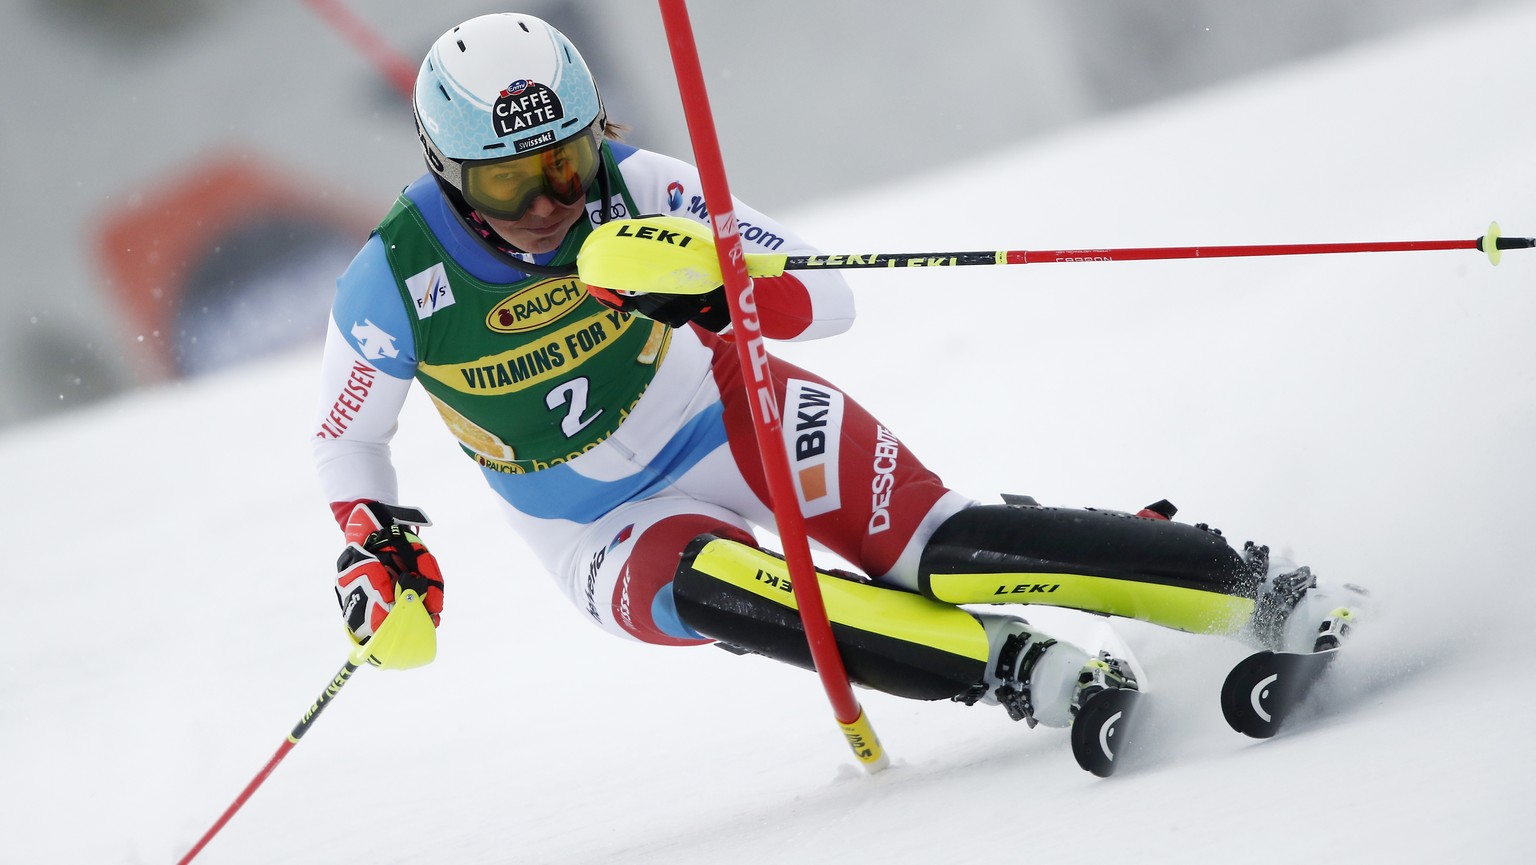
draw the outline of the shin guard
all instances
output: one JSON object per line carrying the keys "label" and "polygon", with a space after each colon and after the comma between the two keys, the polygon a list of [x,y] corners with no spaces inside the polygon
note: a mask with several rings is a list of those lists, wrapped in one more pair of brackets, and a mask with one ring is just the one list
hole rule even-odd
{"label": "shin guard", "polygon": [[[925,700],[949,699],[968,691],[983,680],[990,654],[988,636],[979,620],[965,611],[912,593],[818,572],[819,584],[832,629],[851,681],[896,696]],[[814,668],[785,562],[779,557],[747,545],[705,534],[690,543],[674,581],[674,597],[680,617],[691,628],[722,643],[807,669]]]}
{"label": "shin guard", "polygon": [[1233,633],[1252,616],[1257,577],[1240,556],[1213,530],[1157,518],[1102,511],[1010,504],[977,506],[960,512],[943,523],[922,552],[919,589],[930,598],[950,604],[1010,603],[1055,606],[1136,619],[1180,630],[1204,633]]}

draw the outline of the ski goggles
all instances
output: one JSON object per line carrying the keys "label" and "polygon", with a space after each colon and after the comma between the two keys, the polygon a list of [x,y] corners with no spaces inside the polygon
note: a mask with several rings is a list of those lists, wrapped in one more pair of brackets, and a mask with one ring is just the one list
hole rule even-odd
{"label": "ski goggles", "polygon": [[469,163],[464,167],[462,193],[469,204],[482,214],[501,219],[519,220],[538,196],[545,195],[562,205],[571,205],[583,199],[600,166],[602,133],[598,121],[576,136],[539,151],[498,160]]}

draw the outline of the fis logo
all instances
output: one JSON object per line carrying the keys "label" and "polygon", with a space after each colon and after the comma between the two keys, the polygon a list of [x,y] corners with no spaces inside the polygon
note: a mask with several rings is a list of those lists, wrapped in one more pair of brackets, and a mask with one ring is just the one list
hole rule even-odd
{"label": "fis logo", "polygon": [[406,279],[405,284],[411,294],[418,319],[423,320],[456,303],[443,263],[439,262],[428,269]]}
{"label": "fis logo", "polygon": [[667,199],[670,210],[675,212],[682,207],[684,188],[680,182],[674,181],[667,186]]}
{"label": "fis logo", "polygon": [[783,425],[786,449],[790,456],[797,495],[804,515],[811,517],[837,510],[841,505],[838,473],[844,405],[843,395],[837,390],[797,379],[789,379],[786,388],[785,418]]}

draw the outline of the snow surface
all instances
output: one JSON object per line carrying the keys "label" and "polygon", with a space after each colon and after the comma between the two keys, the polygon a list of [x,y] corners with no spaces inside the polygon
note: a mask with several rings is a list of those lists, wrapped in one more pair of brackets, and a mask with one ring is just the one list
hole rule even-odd
{"label": "snow surface", "polygon": [[[1225,729],[1216,698],[1223,672],[1246,652],[1233,642],[1116,622],[1150,676],[1143,748],[1114,779],[1098,780],[1075,768],[1064,732],[1023,728],[994,709],[862,695],[895,766],[869,777],[853,764],[814,676],[755,657],[624,644],[582,623],[495,515],[483,487],[424,402],[412,402],[396,445],[406,497],[438,520],[428,536],[451,582],[437,663],[405,674],[363,670],[198,863],[877,863],[1530,862],[1536,698],[1523,684],[1535,581],[1527,550],[1536,429],[1536,253],[1513,252],[1495,269],[1473,251],[1450,252],[855,274],[862,322],[848,337],[782,350],[845,386],[955,486],[983,499],[1008,490],[1057,504],[1133,508],[1166,495],[1194,520],[1292,551],[1326,576],[1370,584],[1378,603],[1330,687],[1349,697],[1307,715],[1281,738],[1255,743]],[[8,577],[0,628],[0,863],[174,863],[262,766],[347,655],[330,588],[337,537],[310,473],[307,440],[316,356],[311,352],[7,432],[0,440]],[[1474,238],[1496,217],[1511,235],[1536,234],[1536,87],[1531,50],[1536,10],[1507,10],[1124,116],[981,163],[934,159],[938,170],[787,218],[832,252]],[[1089,637],[1101,621],[1074,613],[1030,612],[1069,636]]]}

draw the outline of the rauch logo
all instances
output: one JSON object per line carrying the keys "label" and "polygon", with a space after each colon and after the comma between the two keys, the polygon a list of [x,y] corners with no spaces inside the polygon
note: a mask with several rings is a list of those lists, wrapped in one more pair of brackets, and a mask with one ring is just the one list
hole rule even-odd
{"label": "rauch logo", "polygon": [[559,277],[538,282],[511,295],[493,308],[487,318],[487,326],[493,331],[500,333],[514,333],[534,330],[557,321],[576,309],[587,296],[585,289],[577,279],[570,277]]}

